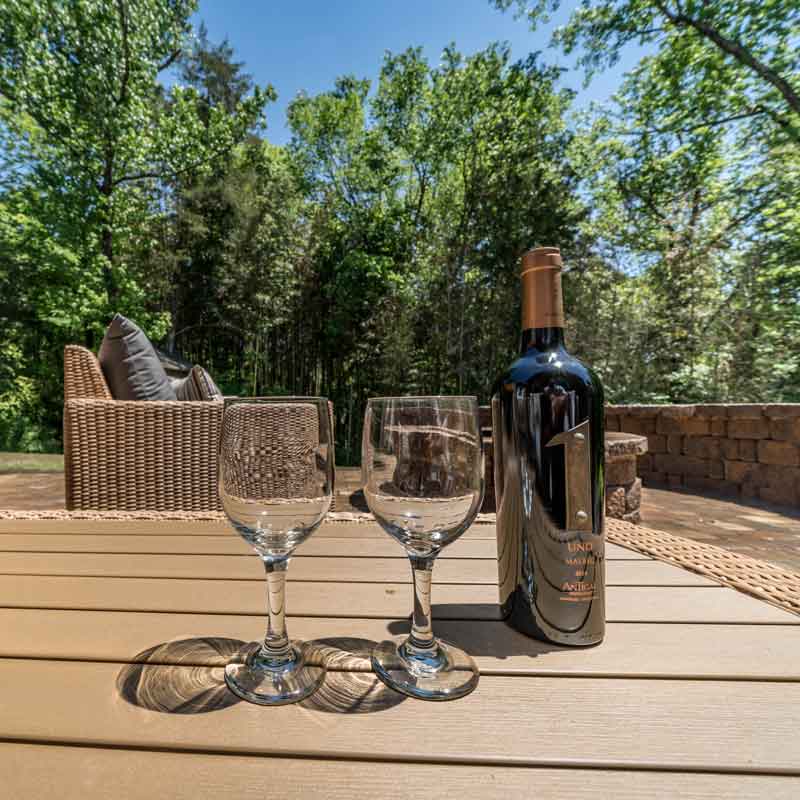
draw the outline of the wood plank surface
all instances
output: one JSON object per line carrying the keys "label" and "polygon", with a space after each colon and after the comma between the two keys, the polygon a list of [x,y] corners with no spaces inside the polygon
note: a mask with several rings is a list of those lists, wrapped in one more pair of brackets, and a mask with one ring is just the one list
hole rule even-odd
{"label": "wood plank surface", "polygon": [[[224,556],[157,554],[29,553],[7,553],[0,555],[0,575],[59,575],[66,576],[183,578],[249,580],[264,581],[264,571],[261,561],[255,554]],[[305,581],[369,583],[411,583],[411,570],[407,560],[386,558],[356,559],[339,557],[299,556],[292,559],[288,573],[290,581]],[[606,573],[607,585],[656,586],[716,586],[711,580],[671,565],[655,561],[614,561],[608,563]],[[435,565],[434,579],[437,584],[497,585],[497,563],[495,559],[444,559]]]}
{"label": "wood plank surface", "polygon": [[4,790],[13,798],[56,797],[60,800],[81,800],[102,794],[133,800],[167,797],[173,800],[219,800],[227,797],[254,800],[271,797],[293,800],[321,794],[330,800],[362,800],[387,797],[438,800],[475,796],[477,790],[482,800],[504,800],[529,796],[533,786],[537,800],[557,800],[584,795],[589,784],[593,797],[620,800],[662,800],[666,797],[688,800],[718,800],[729,797],[741,800],[796,800],[800,789],[797,778],[780,776],[734,775],[595,770],[429,764],[377,763],[368,761],[320,760],[108,749],[0,743],[0,766],[4,774]]}
{"label": "wood plank surface", "polygon": [[[264,582],[222,580],[4,575],[0,579],[0,608],[45,608],[243,614],[261,614],[264,607]],[[611,586],[607,591],[607,620],[627,622],[687,622],[800,624],[800,617],[726,588],[716,587],[643,587]],[[291,614],[303,616],[386,618],[409,616],[411,605],[410,586],[403,583],[367,584],[295,581],[288,587],[287,606]],[[496,586],[439,584],[433,587],[434,619],[499,619]]]}
{"label": "wood plank surface", "polygon": [[437,633],[472,653],[483,675],[475,693],[454,703],[433,704],[410,700],[384,687],[370,670],[369,653],[377,640],[406,634],[411,603],[410,574],[403,550],[374,524],[326,523],[299,551],[289,570],[289,634],[311,642],[330,668],[323,690],[300,705],[267,709],[238,701],[224,686],[221,667],[242,644],[263,635],[265,590],[261,565],[225,522],[172,521],[0,521],[0,768],[8,797],[211,797],[306,797],[312,792],[331,797],[517,797],[563,798],[588,791],[599,798],[800,798],[800,738],[796,734],[800,695],[800,617],[627,549],[608,545],[607,638],[600,647],[563,649],[519,635],[498,619],[494,525],[478,524],[446,551],[434,573],[434,619]]}
{"label": "wood plank surface", "polygon": [[[122,536],[133,535],[186,535],[203,536],[236,535],[231,525],[223,521],[153,520],[85,520],[79,519],[21,520],[0,520],[0,534],[28,534],[32,535],[65,533],[76,534],[97,534]],[[384,539],[389,536],[373,521],[354,522],[325,522],[312,534],[316,537]],[[491,523],[474,523],[461,537],[468,539],[496,539],[495,525]]]}
{"label": "wood plank surface", "polygon": [[[485,674],[614,676],[619,677],[670,677],[763,680],[800,680],[800,626],[783,626],[609,623],[605,640],[598,648],[558,648],[521,635],[502,622],[464,622],[435,620],[435,633],[469,651]],[[179,614],[133,612],[67,611],[28,609],[0,609],[0,657],[127,661],[155,658],[164,663],[191,663],[214,667],[226,663],[236,643],[261,638],[265,627],[264,616]],[[369,670],[368,655],[373,644],[388,637],[406,634],[409,626],[407,620],[342,619],[294,617],[289,621],[289,635],[308,641],[325,640],[325,653],[332,654],[338,668]]]}
{"label": "wood plank surface", "polygon": [[[134,534],[125,537],[103,534],[10,534],[0,535],[0,552],[64,552],[178,554],[250,555],[254,552],[246,543],[231,531],[226,535],[211,536],[167,535],[158,536]],[[317,537],[312,536],[298,548],[297,555],[357,558],[394,558],[406,560],[407,556],[401,547],[387,536],[382,539],[362,539],[355,547],[352,538]],[[461,538],[444,549],[438,559],[461,558],[496,558],[496,543],[492,540],[473,540]],[[645,555],[608,543],[606,547],[606,560],[653,560]]]}
{"label": "wood plank surface", "polygon": [[[590,678],[482,676],[477,691],[460,701],[427,706],[387,690],[372,673],[330,672],[323,691],[301,704],[268,709],[235,700],[224,685],[221,669],[151,665],[11,660],[0,662],[0,685],[14,689],[3,693],[0,739],[171,749],[179,743],[181,749],[315,757],[381,758],[404,761],[472,762],[550,766],[645,767],[800,774],[800,739],[797,735],[797,710],[800,705],[800,683],[602,679]],[[181,713],[160,713],[152,709],[173,709]]]}

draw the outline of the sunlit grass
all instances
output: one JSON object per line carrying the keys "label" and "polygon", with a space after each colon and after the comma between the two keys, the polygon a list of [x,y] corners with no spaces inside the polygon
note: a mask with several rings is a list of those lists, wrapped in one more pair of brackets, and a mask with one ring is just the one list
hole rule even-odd
{"label": "sunlit grass", "polygon": [[64,468],[63,455],[59,454],[29,453],[14,453],[0,452],[0,473],[31,472],[61,472]]}

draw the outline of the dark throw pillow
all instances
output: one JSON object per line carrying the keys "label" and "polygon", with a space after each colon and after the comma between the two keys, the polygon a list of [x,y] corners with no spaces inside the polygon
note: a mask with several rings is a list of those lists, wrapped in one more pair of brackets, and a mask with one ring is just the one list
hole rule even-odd
{"label": "dark throw pillow", "polygon": [[176,400],[176,394],[164,369],[150,341],[140,328],[122,315],[116,314],[109,325],[102,342],[98,357],[100,364],[113,397],[117,400],[154,401],[163,400]]}
{"label": "dark throw pillow", "polygon": [[172,382],[178,401],[223,401],[223,394],[216,385],[208,372],[201,366],[195,365],[186,377]]}

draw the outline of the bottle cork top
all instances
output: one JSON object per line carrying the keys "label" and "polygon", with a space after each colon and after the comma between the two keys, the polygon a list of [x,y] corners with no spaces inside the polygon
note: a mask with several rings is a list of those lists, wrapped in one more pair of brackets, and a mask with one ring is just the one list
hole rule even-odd
{"label": "bottle cork top", "polygon": [[534,270],[547,269],[561,269],[562,265],[562,261],[559,247],[553,247],[545,246],[531,249],[522,256],[521,267],[521,275]]}

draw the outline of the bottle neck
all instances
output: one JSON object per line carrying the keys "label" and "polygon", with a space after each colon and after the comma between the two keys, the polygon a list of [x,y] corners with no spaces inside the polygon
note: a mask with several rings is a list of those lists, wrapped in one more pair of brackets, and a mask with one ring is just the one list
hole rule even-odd
{"label": "bottle neck", "polygon": [[528,328],[522,331],[520,349],[522,355],[532,348],[541,351],[546,351],[564,348],[564,327],[541,327],[539,328]]}
{"label": "bottle neck", "polygon": [[[561,269],[560,265],[533,265],[526,268],[524,264],[521,276],[522,300],[522,332],[537,331],[560,330],[563,343],[564,318],[562,294]],[[558,334],[553,334],[548,337],[542,337],[548,341]]]}

